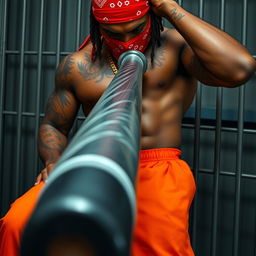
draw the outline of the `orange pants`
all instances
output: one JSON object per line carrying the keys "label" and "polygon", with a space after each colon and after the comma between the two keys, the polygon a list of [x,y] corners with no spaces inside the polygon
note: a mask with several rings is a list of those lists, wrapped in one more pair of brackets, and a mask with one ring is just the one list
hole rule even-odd
{"label": "orange pants", "polygon": [[[189,209],[195,193],[195,184],[193,176],[190,169],[186,163],[179,158],[181,153],[178,149],[158,149],[142,150],[140,154],[140,162],[137,185],[137,222],[135,227],[134,238],[132,246],[132,256],[193,256],[194,254],[190,244],[190,240],[188,232],[188,227]],[[18,256],[20,239],[24,226],[32,212],[40,192],[44,185],[42,181],[40,184],[35,186],[14,202],[9,211],[4,218],[0,219],[0,256]]]}

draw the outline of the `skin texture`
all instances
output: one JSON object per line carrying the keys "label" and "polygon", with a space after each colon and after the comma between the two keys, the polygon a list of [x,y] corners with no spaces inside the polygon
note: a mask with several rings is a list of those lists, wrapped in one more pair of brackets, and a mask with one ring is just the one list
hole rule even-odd
{"label": "skin texture", "polygon": [[[150,63],[150,48],[145,52],[149,65],[143,79],[142,128],[141,149],[168,147],[180,148],[181,143],[181,121],[184,114],[191,104],[195,95],[197,80],[212,86],[235,87],[240,85],[247,81],[256,69],[256,65],[254,60],[246,49],[228,34],[194,16],[179,6],[176,2],[167,0],[151,1],[152,8],[157,15],[164,17],[176,28],[172,30],[165,28],[161,36],[162,45],[155,51],[154,67]],[[48,101],[44,118],[39,129],[38,146],[40,155],[46,167],[39,175],[36,182],[46,180],[67,144],[67,136],[80,106],[81,106],[86,117],[114,77],[106,56],[107,48],[103,45],[103,55],[102,60],[91,64],[90,57],[93,45],[89,44],[80,51],[67,56],[63,59],[56,72],[56,85],[54,91]],[[138,20],[120,24],[100,24],[100,31],[115,39],[126,42],[142,32],[147,23],[147,15]]]}

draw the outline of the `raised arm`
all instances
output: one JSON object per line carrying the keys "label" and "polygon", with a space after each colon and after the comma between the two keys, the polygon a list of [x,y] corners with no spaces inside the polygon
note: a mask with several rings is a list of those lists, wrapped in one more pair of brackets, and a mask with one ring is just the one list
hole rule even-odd
{"label": "raised arm", "polygon": [[202,82],[209,85],[218,86],[234,87],[242,84],[247,81],[256,70],[256,63],[248,51],[239,42],[223,31],[217,28],[195,16],[185,10],[174,1],[170,0],[151,0],[153,10],[158,15],[166,18],[176,29],[184,39],[184,45],[182,53],[182,60],[184,65],[188,72]]}
{"label": "raised arm", "polygon": [[55,88],[52,94],[49,98],[47,104],[45,114],[39,129],[38,140],[38,148],[40,157],[44,163],[45,167],[42,171],[37,178],[36,183],[47,179],[48,175],[51,171],[67,145],[67,137],[70,130],[72,126],[77,113],[79,108],[79,103],[74,94],[72,88],[72,62],[70,61],[71,57],[67,56],[62,62],[58,68],[56,72],[55,84]]}

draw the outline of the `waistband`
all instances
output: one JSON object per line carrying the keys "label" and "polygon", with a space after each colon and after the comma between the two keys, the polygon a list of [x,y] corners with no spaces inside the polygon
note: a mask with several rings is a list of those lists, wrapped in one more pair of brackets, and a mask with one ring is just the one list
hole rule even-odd
{"label": "waistband", "polygon": [[175,148],[158,148],[154,149],[140,150],[140,161],[149,161],[169,159],[179,159],[182,152],[179,149]]}

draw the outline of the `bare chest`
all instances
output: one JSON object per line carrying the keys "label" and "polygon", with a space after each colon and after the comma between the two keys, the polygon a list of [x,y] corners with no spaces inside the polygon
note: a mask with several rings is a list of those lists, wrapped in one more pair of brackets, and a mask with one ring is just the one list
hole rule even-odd
{"label": "bare chest", "polygon": [[[150,56],[147,56],[148,62],[148,68],[143,77],[143,85],[142,89],[143,95],[143,104],[148,102],[159,101],[159,97],[160,98],[167,94],[175,96],[175,91],[177,91],[178,73],[177,75],[178,60],[176,54],[173,52],[166,52],[163,47],[157,50],[155,57],[153,65],[152,65]],[[84,67],[83,74],[84,72],[84,77],[77,81],[77,85],[75,87],[75,92],[78,99],[81,103],[85,114],[88,114],[112,81],[114,77],[113,73],[108,62],[103,66],[88,67]]]}

